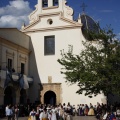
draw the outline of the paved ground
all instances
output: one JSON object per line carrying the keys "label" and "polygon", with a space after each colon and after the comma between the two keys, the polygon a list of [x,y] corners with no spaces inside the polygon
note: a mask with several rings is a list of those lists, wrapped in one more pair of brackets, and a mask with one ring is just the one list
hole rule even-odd
{"label": "paved ground", "polygon": [[98,120],[94,117],[96,116],[77,116],[73,117],[73,120]]}
{"label": "paved ground", "polygon": [[[98,120],[94,117],[96,116],[77,116],[73,117],[73,120]],[[27,120],[29,118],[27,117],[19,117],[19,119],[17,120]],[[0,120],[7,120],[7,118],[3,118],[1,119],[0,117]]]}

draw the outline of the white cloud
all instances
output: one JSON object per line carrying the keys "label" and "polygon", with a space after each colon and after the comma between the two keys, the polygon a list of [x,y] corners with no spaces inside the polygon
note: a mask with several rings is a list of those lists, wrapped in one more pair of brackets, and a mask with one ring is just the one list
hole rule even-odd
{"label": "white cloud", "polygon": [[29,5],[29,2],[28,1],[20,0],[13,0],[15,1],[11,1],[8,3],[10,4],[4,7],[0,8],[0,27],[14,27],[21,28],[21,25],[24,23],[28,24],[28,16],[29,14],[32,10]]}
{"label": "white cloud", "polygon": [[118,33],[117,36],[120,40],[120,33]]}

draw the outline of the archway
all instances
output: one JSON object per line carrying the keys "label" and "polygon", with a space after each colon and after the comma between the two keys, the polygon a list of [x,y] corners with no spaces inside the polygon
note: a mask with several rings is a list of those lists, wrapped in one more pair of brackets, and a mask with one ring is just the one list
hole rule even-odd
{"label": "archway", "polygon": [[44,95],[44,104],[48,104],[55,105],[56,103],[56,94],[52,91],[47,91]]}
{"label": "archway", "polygon": [[27,99],[26,90],[25,89],[21,89],[20,94],[20,104],[25,104],[27,102],[26,97]]}
{"label": "archway", "polygon": [[4,103],[5,105],[12,104],[12,105],[16,103],[16,94],[14,89],[12,88],[14,87],[9,86],[7,87],[6,88],[4,92],[5,96],[4,97]]}

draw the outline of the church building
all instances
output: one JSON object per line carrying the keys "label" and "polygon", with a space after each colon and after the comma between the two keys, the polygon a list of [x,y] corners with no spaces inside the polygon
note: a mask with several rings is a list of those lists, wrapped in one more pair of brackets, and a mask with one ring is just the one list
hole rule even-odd
{"label": "church building", "polygon": [[[82,40],[83,41],[89,40],[87,39],[85,29],[92,29],[91,25],[97,25],[94,20],[90,17],[83,13],[79,15],[77,20],[73,20],[73,14],[74,12],[72,8],[68,6],[66,0],[38,0],[37,4],[34,11],[29,15],[29,24],[22,26],[20,31],[16,29],[2,28],[0,30],[0,104],[6,104],[10,103],[14,104],[19,103],[33,103],[38,102],[44,104],[51,104],[53,105],[61,103],[66,103],[66,105],[69,101],[71,105],[84,104],[88,104],[90,103],[97,104],[97,102],[101,103],[105,103],[105,96],[102,94],[95,97],[91,98],[82,94],[77,94],[76,92],[78,88],[77,84],[71,85],[65,82],[65,76],[60,73],[62,66],[56,61],[62,57],[61,55],[69,50],[72,45],[73,47],[73,53],[78,55],[83,48]],[[10,102],[6,100],[6,99],[10,99]]]}
{"label": "church building", "polygon": [[[96,97],[92,98],[92,99],[86,96],[75,94],[78,89],[77,85],[70,85],[65,82],[65,80],[64,76],[60,72],[62,67],[57,61],[61,56],[62,52],[67,52],[70,46],[72,45],[73,47],[73,53],[78,54],[80,53],[81,49],[83,49],[82,41],[86,40],[83,34],[82,29],[83,23],[81,22],[81,18],[86,19],[90,19],[90,17],[86,16],[79,16],[77,21],[73,20],[73,14],[74,12],[72,8],[67,5],[67,1],[65,0],[38,0],[38,4],[35,6],[36,8],[29,16],[29,25],[26,26],[22,26],[22,27],[21,31],[30,36],[31,40],[31,44],[32,52],[30,58],[30,74],[35,77],[34,78],[34,83],[32,87],[31,86],[29,95],[30,94],[31,98],[30,98],[32,102],[36,99],[38,99],[37,95],[40,94],[40,103],[53,104],[66,103],[66,105],[69,101],[71,104],[92,103],[96,104],[98,102],[102,103],[104,99],[105,99],[103,95],[99,95]],[[38,89],[38,82],[40,86],[40,92]],[[37,68],[34,67],[35,64]],[[34,59],[33,61],[33,57],[34,55]]]}

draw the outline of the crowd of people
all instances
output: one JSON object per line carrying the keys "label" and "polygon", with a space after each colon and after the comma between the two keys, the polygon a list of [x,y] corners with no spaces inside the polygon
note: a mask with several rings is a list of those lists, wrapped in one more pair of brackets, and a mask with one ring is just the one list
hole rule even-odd
{"label": "crowd of people", "polygon": [[16,105],[15,106],[7,105],[5,109],[5,113],[8,118],[8,120],[18,120],[18,117],[21,116],[28,116],[28,120],[72,120],[72,117],[76,115],[79,116],[95,116],[97,120],[120,120],[120,110],[119,106],[117,107],[113,106],[109,106],[105,104],[101,104],[97,103],[96,105],[92,105],[92,103],[88,104],[90,105],[84,104],[78,104],[77,106],[73,105],[71,105],[68,101],[68,104],[67,104],[51,105],[50,104],[46,105],[45,104],[35,105],[20,106]]}

